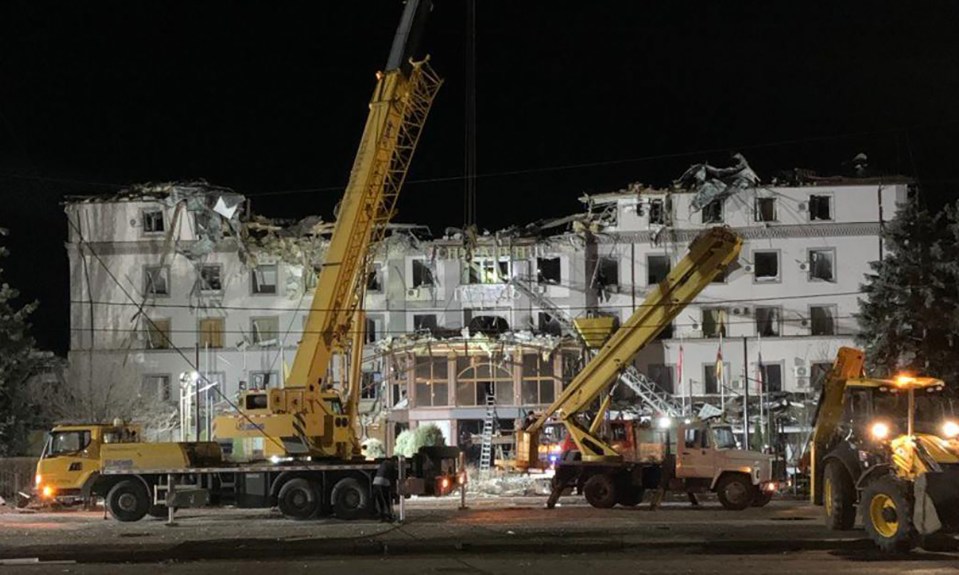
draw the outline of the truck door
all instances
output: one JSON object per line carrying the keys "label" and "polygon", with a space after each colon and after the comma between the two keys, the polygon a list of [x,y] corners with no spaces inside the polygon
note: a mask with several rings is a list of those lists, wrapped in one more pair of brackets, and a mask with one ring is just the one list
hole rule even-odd
{"label": "truck door", "polygon": [[709,431],[704,423],[695,423],[678,426],[678,435],[676,474],[677,478],[712,478],[714,473],[715,454],[711,444]]}

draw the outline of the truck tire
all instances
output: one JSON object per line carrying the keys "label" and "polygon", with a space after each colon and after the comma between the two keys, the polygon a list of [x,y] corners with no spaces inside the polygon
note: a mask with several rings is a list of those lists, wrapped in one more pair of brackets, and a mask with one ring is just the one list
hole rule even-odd
{"label": "truck tire", "polygon": [[876,479],[868,483],[863,491],[861,506],[864,526],[868,535],[882,551],[889,553],[904,553],[914,548],[918,542],[918,536],[913,524],[913,504],[908,494],[905,484],[888,475]]}
{"label": "truck tire", "polygon": [[751,505],[755,492],[755,488],[748,479],[748,476],[738,473],[733,473],[726,475],[720,479],[717,485],[716,490],[717,495],[720,502],[725,509],[738,511],[743,510]]}
{"label": "truck tire", "polygon": [[277,505],[283,515],[296,520],[306,520],[315,516],[319,508],[319,497],[314,484],[303,478],[294,478],[284,483],[278,494]]}
{"label": "truck tire", "polygon": [[106,505],[111,515],[117,520],[123,522],[133,522],[142,519],[148,512],[151,506],[150,498],[144,485],[138,481],[132,480],[123,480],[114,485],[107,494]]}
{"label": "truck tire", "polygon": [[856,492],[852,479],[842,464],[837,461],[831,461],[826,464],[823,476],[823,504],[825,512],[825,522],[828,529],[844,531],[853,529],[855,522],[856,511],[855,504]]}
{"label": "truck tire", "polygon": [[598,474],[592,476],[585,482],[583,490],[587,501],[595,508],[612,508],[617,502],[617,492],[614,481],[608,476],[604,474]]}
{"label": "truck tire", "polygon": [[369,492],[356,478],[348,477],[338,481],[333,488],[331,494],[331,500],[334,515],[338,518],[348,520],[353,520],[369,514]]}
{"label": "truck tire", "polygon": [[771,501],[772,497],[772,492],[764,491],[760,489],[756,489],[756,491],[751,502],[751,507],[763,507],[767,505]]}
{"label": "truck tire", "polygon": [[617,499],[617,503],[622,506],[627,507],[634,507],[638,505],[642,502],[644,494],[644,490],[642,487],[626,486],[618,490]]}

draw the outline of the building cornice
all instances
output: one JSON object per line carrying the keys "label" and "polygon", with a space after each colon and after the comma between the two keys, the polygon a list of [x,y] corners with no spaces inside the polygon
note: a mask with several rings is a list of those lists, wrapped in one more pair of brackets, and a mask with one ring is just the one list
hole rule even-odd
{"label": "building cornice", "polygon": [[[837,237],[860,237],[879,236],[882,226],[877,222],[849,222],[847,223],[828,223],[783,225],[773,224],[766,226],[735,227],[731,229],[746,240]],[[689,243],[707,227],[688,229],[667,228],[660,231],[649,230],[645,231],[607,231],[597,235],[597,241],[602,244],[623,243],[653,243],[655,237],[659,236],[657,243],[667,240],[671,243]]]}

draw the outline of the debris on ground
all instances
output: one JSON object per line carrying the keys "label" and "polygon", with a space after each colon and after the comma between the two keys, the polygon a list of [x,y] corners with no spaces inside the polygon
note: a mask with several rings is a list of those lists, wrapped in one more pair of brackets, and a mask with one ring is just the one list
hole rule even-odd
{"label": "debris on ground", "polygon": [[549,496],[551,477],[543,475],[515,474],[503,475],[492,474],[485,477],[474,471],[470,476],[467,491],[468,496],[479,497],[509,497],[532,496]]}

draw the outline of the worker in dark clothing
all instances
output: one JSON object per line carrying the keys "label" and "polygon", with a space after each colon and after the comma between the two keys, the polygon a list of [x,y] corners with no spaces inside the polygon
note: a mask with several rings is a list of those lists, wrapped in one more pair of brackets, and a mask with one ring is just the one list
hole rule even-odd
{"label": "worker in dark clothing", "polygon": [[394,458],[386,458],[380,463],[373,481],[373,487],[377,512],[382,521],[394,521],[393,506],[392,486],[398,479],[396,462]]}

